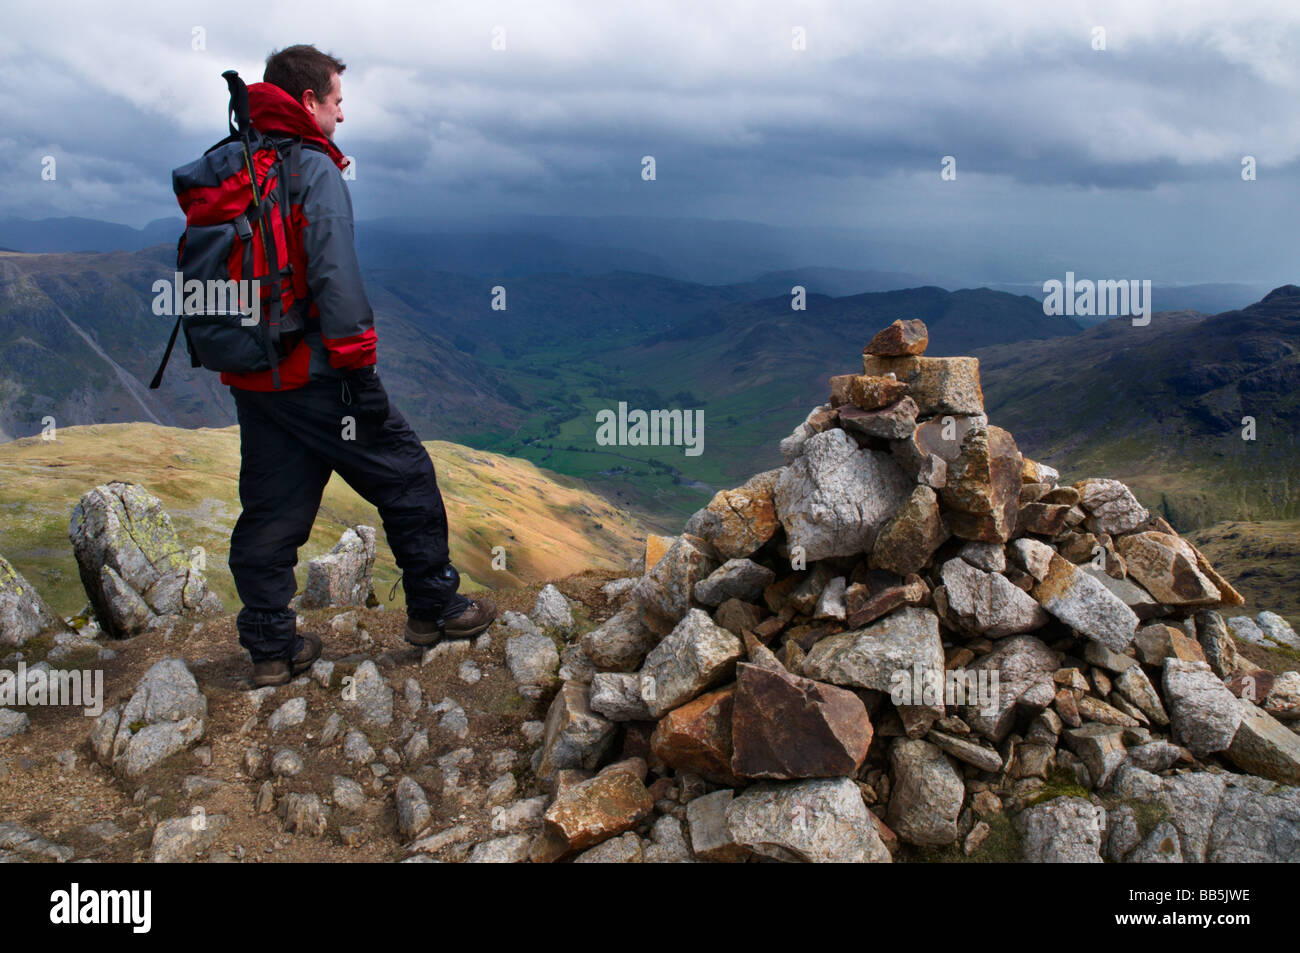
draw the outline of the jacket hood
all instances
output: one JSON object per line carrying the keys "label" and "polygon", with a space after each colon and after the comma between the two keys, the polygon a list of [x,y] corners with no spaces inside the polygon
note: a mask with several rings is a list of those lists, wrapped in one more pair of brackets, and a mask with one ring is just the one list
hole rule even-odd
{"label": "jacket hood", "polygon": [[271,83],[259,82],[248,86],[250,117],[254,126],[264,133],[277,132],[301,137],[319,144],[328,154],[340,170],[345,169],[349,162],[331,140],[324,135],[315,119],[304,107],[281,88]]}

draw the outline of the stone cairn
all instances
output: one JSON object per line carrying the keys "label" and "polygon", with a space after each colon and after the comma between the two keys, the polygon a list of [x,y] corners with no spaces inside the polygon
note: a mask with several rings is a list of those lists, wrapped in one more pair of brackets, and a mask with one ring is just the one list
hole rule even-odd
{"label": "stone cairn", "polygon": [[[1013,820],[1027,860],[1280,860],[1300,843],[1300,678],[1296,671],[1274,676],[1238,654],[1232,633],[1274,632],[1273,642],[1299,647],[1289,626],[1272,612],[1226,621],[1219,611],[1245,602],[1199,551],[1116,480],[1091,478],[1064,485],[1056,470],[1023,456],[1010,433],[987,422],[976,359],[925,357],[929,334],[922,321],[895,321],[863,349],[863,373],[831,377],[829,397],[780,445],[785,464],[720,493],[688,521],[681,536],[649,538],[641,578],[618,585],[620,611],[580,640],[587,668],[568,662],[532,767],[555,793],[529,857],[544,862],[598,846],[612,858],[669,787],[683,802],[694,858],[709,860],[889,861],[901,844],[975,850],[1001,816]],[[1133,804],[1161,804],[1168,819],[1151,831],[1139,830]],[[610,762],[620,722],[623,727],[622,761]]]}

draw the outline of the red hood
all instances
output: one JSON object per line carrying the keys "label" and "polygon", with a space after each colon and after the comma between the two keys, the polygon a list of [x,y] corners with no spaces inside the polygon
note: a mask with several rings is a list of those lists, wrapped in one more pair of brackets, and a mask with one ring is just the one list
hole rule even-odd
{"label": "red hood", "polygon": [[298,102],[278,86],[264,82],[248,85],[250,117],[254,126],[263,133],[276,132],[298,136],[316,142],[324,148],[341,171],[350,163],[335,145],[322,132],[314,117]]}

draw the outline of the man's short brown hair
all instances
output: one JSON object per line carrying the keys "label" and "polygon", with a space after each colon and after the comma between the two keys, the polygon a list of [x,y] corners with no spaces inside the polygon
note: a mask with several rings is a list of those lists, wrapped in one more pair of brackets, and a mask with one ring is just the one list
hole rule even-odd
{"label": "man's short brown hair", "polygon": [[272,53],[267,59],[263,81],[280,87],[300,103],[303,93],[308,89],[313,90],[317,99],[324,102],[331,90],[331,78],[334,73],[342,73],[346,68],[345,64],[333,56],[321,52],[309,44],[298,44]]}

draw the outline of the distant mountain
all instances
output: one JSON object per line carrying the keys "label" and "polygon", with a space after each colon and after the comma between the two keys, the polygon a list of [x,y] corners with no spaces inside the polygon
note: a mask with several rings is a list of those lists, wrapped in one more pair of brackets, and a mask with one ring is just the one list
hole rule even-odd
{"label": "distant mountain", "polygon": [[471,233],[425,229],[407,231],[369,223],[359,223],[356,227],[358,255],[364,267],[432,269],[500,280],[510,277],[549,273],[594,275],[619,269],[680,278],[684,277],[680,269],[652,252],[609,245],[590,245],[533,233]]}
{"label": "distant mountain", "polygon": [[809,266],[801,268],[765,272],[751,280],[732,285],[744,292],[747,297],[768,297],[789,294],[792,286],[800,285],[809,292],[832,297],[841,297],[871,292],[880,292],[921,286],[929,283],[918,275],[902,272],[876,271]]}
{"label": "distant mountain", "polygon": [[[174,321],[151,313],[153,281],[172,274],[174,252],[162,246],[138,252],[98,254],[0,255],[0,440],[40,433],[44,417],[52,415],[58,426],[92,423],[143,421],[175,426],[224,426],[235,422],[233,401],[214,373],[192,368],[180,340],[160,391],[147,390]],[[453,438],[459,428],[485,415],[507,428],[517,423],[521,413],[502,379],[431,330],[423,330],[424,319],[379,286],[370,295],[383,329],[386,385],[427,438]]]}
{"label": "distant mountain", "polygon": [[[1152,311],[1194,311],[1206,314],[1215,314],[1246,306],[1264,297],[1272,288],[1272,284],[1246,283],[1209,283],[1192,285],[1172,285],[1152,284]],[[1023,294],[1041,301],[1045,298],[1041,283],[1035,284],[989,284],[989,288],[1015,294]],[[1082,316],[1074,319],[1084,326],[1092,326],[1109,320],[1108,316]]]}
{"label": "distant mountain", "polygon": [[[916,263],[933,259],[924,245],[909,246],[894,239],[871,238],[854,229],[776,226],[744,221],[636,216],[580,216],[499,214],[434,220],[393,218],[358,221],[356,228],[358,251],[367,267],[424,268],[480,276],[498,277],[561,272],[590,275],[616,271],[630,271],[713,285],[767,282],[770,272],[797,272],[809,276],[809,289],[834,296],[926,284],[955,287],[963,283],[957,273],[944,275],[918,270]],[[23,252],[136,251],[163,243],[173,248],[184,223],[179,215],[154,221],[142,228],[82,218],[0,220],[0,246]],[[779,284],[754,289],[751,297],[780,292]],[[815,267],[790,268],[797,261],[818,261]],[[869,276],[864,284],[854,274]],[[877,271],[863,270],[864,261]]]}
{"label": "distant mountain", "polygon": [[[1245,308],[1208,317],[1190,313],[1159,313],[1147,327],[1134,327],[1129,319],[1114,319],[1066,340],[1031,341],[977,349],[989,415],[1016,435],[1028,453],[1052,463],[1068,461],[1071,473],[1114,474],[1159,503],[1176,527],[1189,530],[1223,520],[1274,520],[1300,517],[1300,287],[1287,284]],[[1254,440],[1242,439],[1245,417],[1254,418]]]}
{"label": "distant mountain", "polygon": [[78,217],[51,218],[36,220],[11,218],[0,220],[0,249],[33,253],[54,252],[92,252],[135,251],[162,243],[168,244],[173,248],[184,226],[181,216],[154,220],[139,230],[126,225]]}

